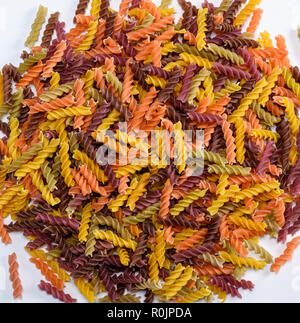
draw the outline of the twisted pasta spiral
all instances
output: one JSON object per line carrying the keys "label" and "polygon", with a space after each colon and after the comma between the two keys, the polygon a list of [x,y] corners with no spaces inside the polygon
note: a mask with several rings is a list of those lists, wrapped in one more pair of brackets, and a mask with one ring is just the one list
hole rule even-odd
{"label": "twisted pasta spiral", "polygon": [[256,7],[258,5],[261,3],[261,0],[250,0],[248,4],[243,8],[236,18],[233,23],[234,26],[239,27],[243,25],[245,20],[248,18]]}
{"label": "twisted pasta spiral", "polygon": [[39,260],[35,258],[31,258],[30,261],[35,264],[35,265],[41,272],[49,282],[51,282],[53,286],[54,286],[59,290],[61,291],[64,287],[64,283],[63,282],[57,275],[52,272],[46,263],[41,260]]}
{"label": "twisted pasta spiral", "polygon": [[230,200],[230,198],[234,197],[236,193],[240,191],[240,188],[236,185],[231,185],[228,190],[226,190],[224,194],[217,197],[217,199],[213,201],[211,206],[208,208],[207,209],[210,214],[212,216],[218,213],[218,210],[226,203]]}
{"label": "twisted pasta spiral", "polygon": [[246,247],[248,249],[255,252],[256,254],[260,255],[261,259],[265,261],[268,264],[273,263],[273,256],[267,251],[262,247],[258,245],[258,244],[251,240],[244,240],[244,244]]}
{"label": "twisted pasta spiral", "polygon": [[207,77],[210,75],[210,71],[209,71],[205,68],[203,68],[198,74],[193,77],[190,88],[188,96],[188,100],[187,100],[189,104],[192,104],[194,99],[197,95],[199,88],[199,87],[201,84],[205,79]]}
{"label": "twisted pasta spiral", "polygon": [[79,228],[79,231],[78,238],[80,242],[86,242],[87,240],[89,225],[90,221],[91,223],[92,211],[93,209],[91,203],[88,203],[84,208],[82,212],[81,224]]}
{"label": "twisted pasta spiral", "polygon": [[19,275],[18,269],[19,267],[19,265],[17,261],[17,257],[15,253],[14,253],[10,255],[9,254],[8,261],[9,267],[10,279],[12,283],[13,287],[13,293],[14,299],[23,297],[22,296],[22,293],[23,289]]}
{"label": "twisted pasta spiral", "polygon": [[215,44],[211,44],[208,44],[207,49],[215,55],[221,57],[219,58],[224,58],[228,60],[237,65],[242,65],[245,63],[243,58],[239,55],[233,52]]}
{"label": "twisted pasta spiral", "polygon": [[160,208],[161,202],[158,202],[148,207],[142,211],[138,213],[134,216],[129,216],[123,219],[123,223],[125,224],[132,225],[139,224],[137,223],[143,222],[147,219],[157,214]]}
{"label": "twisted pasta spiral", "polygon": [[154,250],[155,255],[160,268],[161,268],[164,266],[165,260],[165,250],[166,244],[164,236],[164,230],[157,230],[156,233],[156,241],[157,243]]}
{"label": "twisted pasta spiral", "polygon": [[56,189],[57,189],[56,185],[57,181],[53,173],[51,167],[50,169],[49,164],[48,162],[44,162],[41,167],[41,170],[45,179],[50,190],[50,192],[52,192]]}
{"label": "twisted pasta spiral", "polygon": [[266,225],[265,223],[255,222],[249,219],[244,218],[246,217],[241,217],[237,215],[230,215],[228,218],[231,222],[246,229],[257,231],[265,231],[266,227]]}
{"label": "twisted pasta spiral", "polygon": [[294,92],[298,99],[300,99],[300,84],[296,82],[297,81],[293,78],[292,71],[291,73],[287,67],[284,67],[283,70],[282,74],[287,85],[290,89]]}
{"label": "twisted pasta spiral", "polygon": [[202,197],[204,197],[207,191],[207,189],[205,190],[195,189],[197,190],[193,191],[187,195],[180,201],[170,210],[170,214],[173,216],[176,216],[183,212],[186,207],[187,207],[195,201],[199,200]]}
{"label": "twisted pasta spiral", "polygon": [[60,78],[60,74],[57,72],[52,72],[51,77],[50,83],[50,87],[49,89],[50,91],[58,87],[59,86]]}
{"label": "twisted pasta spiral", "polygon": [[245,126],[244,121],[242,118],[238,118],[236,119],[235,120],[236,136],[235,140],[236,148],[236,158],[239,163],[242,164],[244,163],[246,150],[244,145],[245,135]]}
{"label": "twisted pasta spiral", "polygon": [[243,200],[247,198],[252,198],[253,196],[257,196],[265,192],[271,192],[271,191],[279,188],[280,187],[280,183],[276,181],[274,181],[272,182],[266,183],[256,184],[252,187],[250,189],[246,189],[236,193],[235,197],[234,197],[236,202],[242,201]]}
{"label": "twisted pasta spiral", "polygon": [[47,158],[53,155],[56,151],[59,144],[59,140],[57,139],[53,139],[48,143],[47,139],[43,145],[43,150],[40,150],[35,158],[30,162],[26,164],[25,164],[15,172],[15,176],[19,179],[23,178],[24,177],[29,173],[32,171],[35,171],[41,168],[42,164],[46,161]]}
{"label": "twisted pasta spiral", "polygon": [[25,46],[29,47],[33,47],[34,45],[38,40],[42,27],[45,22],[46,14],[47,16],[48,9],[42,6],[39,6],[39,10],[38,11],[35,19],[34,22],[31,27],[31,31],[25,43]]}
{"label": "twisted pasta spiral", "polygon": [[190,293],[180,300],[179,303],[190,303],[195,302],[210,295],[211,293],[211,291],[207,288],[201,288],[201,289]]}
{"label": "twisted pasta spiral", "polygon": [[94,303],[96,298],[94,294],[92,286],[88,283],[87,283],[81,278],[76,280],[75,279],[75,284],[79,290],[82,294],[82,295],[86,297],[86,298],[90,303]]}
{"label": "twisted pasta spiral", "polygon": [[111,241],[116,246],[128,248],[133,250],[134,252],[138,244],[136,242],[132,240],[126,239],[121,238],[111,231],[110,230],[106,231],[96,230],[94,233],[95,238],[98,239]]}
{"label": "twisted pasta spiral", "polygon": [[276,272],[276,273],[280,270],[281,266],[285,264],[288,261],[292,259],[292,256],[296,248],[299,246],[300,242],[300,237],[297,237],[295,238],[287,244],[287,246],[284,252],[280,257],[276,258],[274,262],[271,267],[271,271]]}
{"label": "twisted pasta spiral", "polygon": [[264,77],[259,81],[257,82],[254,89],[249,93],[248,93],[246,97],[241,100],[241,103],[237,110],[235,111],[229,116],[228,121],[232,123],[233,122],[238,118],[242,118],[244,117],[246,112],[249,108],[252,103],[259,98],[260,94],[263,92],[264,88],[268,85],[267,81],[265,77]]}
{"label": "twisted pasta spiral", "polygon": [[256,259],[249,257],[245,257],[247,258],[240,257],[232,253],[228,253],[224,251],[220,251],[219,254],[220,258],[224,260],[226,262],[231,262],[231,263],[240,267],[244,267],[242,266],[253,268],[256,270],[262,269],[265,267],[266,263],[267,262],[262,261],[254,260]]}
{"label": "twisted pasta spiral", "polygon": [[269,97],[272,92],[273,87],[274,88],[279,76],[280,75],[282,74],[282,70],[278,67],[275,67],[267,78],[268,85],[264,88],[262,93],[258,99],[257,103],[265,107],[266,103],[269,101]]}
{"label": "twisted pasta spiral", "polygon": [[252,136],[256,138],[265,139],[265,140],[269,139],[274,141],[276,144],[280,136],[279,134],[272,131],[260,129],[253,129],[250,134]]}
{"label": "twisted pasta spiral", "polygon": [[122,265],[127,266],[129,265],[130,259],[127,251],[125,250],[127,249],[119,248],[118,247],[117,251],[120,258],[120,260],[122,264]]}
{"label": "twisted pasta spiral", "polygon": [[216,165],[210,165],[208,169],[209,173],[212,173],[220,175],[224,174],[233,175],[239,175],[246,176],[250,175],[251,169],[252,168],[244,168],[240,166],[236,166],[228,165],[224,166]]}
{"label": "twisted pasta spiral", "polygon": [[203,8],[199,8],[197,17],[197,21],[198,29],[196,37],[197,48],[198,50],[202,50],[205,46],[206,44],[204,39],[205,39],[207,29],[206,18],[206,14],[208,13],[208,9],[207,8],[201,9]]}
{"label": "twisted pasta spiral", "polygon": [[17,141],[20,134],[19,126],[19,122],[17,118],[11,118],[9,123],[10,129],[10,134],[9,138],[7,142],[8,151],[13,160],[15,160],[17,159],[19,154],[18,151],[17,147],[15,145],[16,141]]}
{"label": "twisted pasta spiral", "polygon": [[39,97],[40,99],[41,100],[45,102],[49,102],[56,99],[64,94],[69,93],[73,88],[75,81],[74,81],[67,83],[59,85],[59,86],[52,90],[46,92]]}
{"label": "twisted pasta spiral", "polygon": [[63,108],[52,111],[47,114],[47,119],[51,121],[57,120],[58,119],[62,119],[67,117],[82,116],[87,116],[91,114],[91,110],[90,107],[70,107],[68,108]]}
{"label": "twisted pasta spiral", "polygon": [[103,184],[107,181],[107,177],[105,176],[104,171],[100,168],[98,164],[94,163],[94,161],[90,158],[87,155],[87,154],[79,150],[75,150],[73,156],[74,159],[81,162],[82,164],[86,164],[89,169],[96,175],[98,181],[102,182]]}
{"label": "twisted pasta spiral", "polygon": [[43,180],[40,174],[36,169],[35,171],[31,171],[30,174],[32,181],[33,185],[41,192],[42,196],[46,202],[53,206],[59,203],[60,203],[60,199],[56,197],[54,198],[50,190],[47,186],[44,185]]}
{"label": "twisted pasta spiral", "polygon": [[183,61],[188,64],[194,63],[201,67],[205,67],[207,69],[211,69],[211,68],[213,65],[214,64],[207,59],[200,56],[196,56],[191,54],[185,53],[181,53],[180,56]]}
{"label": "twisted pasta spiral", "polygon": [[193,269],[190,267],[186,267],[182,273],[178,278],[172,285],[165,289],[163,294],[166,298],[168,300],[170,299],[178,293],[187,283],[192,277],[193,273]]}
{"label": "twisted pasta spiral", "polygon": [[149,276],[152,281],[158,283],[159,281],[159,270],[157,261],[155,253],[151,253],[148,258],[149,270]]}
{"label": "twisted pasta spiral", "polygon": [[288,118],[290,124],[291,132],[294,136],[297,136],[299,131],[300,123],[299,119],[298,118],[295,113],[295,107],[293,103],[289,98],[285,97],[279,102],[286,108],[287,119]]}
{"label": "twisted pasta spiral", "polygon": [[75,49],[75,52],[76,54],[80,52],[85,52],[89,50],[92,44],[94,39],[97,32],[98,25],[98,21],[91,21],[90,20],[88,29],[84,39],[80,45]]}
{"label": "twisted pasta spiral", "polygon": [[17,70],[21,75],[25,73],[29,68],[45,58],[47,54],[47,50],[43,49],[39,52],[37,52],[32,55],[31,55],[24,59],[25,60],[21,63],[20,64]]}
{"label": "twisted pasta spiral", "polygon": [[100,215],[93,218],[93,223],[96,223],[97,225],[108,226],[112,227],[116,232],[120,234],[120,236],[124,239],[133,239],[133,237],[131,233],[126,229],[125,225],[121,223],[116,219],[110,216],[102,216]]}

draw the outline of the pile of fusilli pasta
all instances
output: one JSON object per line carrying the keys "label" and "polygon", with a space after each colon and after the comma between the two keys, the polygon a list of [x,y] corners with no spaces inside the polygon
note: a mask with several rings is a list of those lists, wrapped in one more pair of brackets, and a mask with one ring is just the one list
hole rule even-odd
{"label": "pile of fusilli pasta", "polygon": [[[185,0],[178,0],[183,12],[182,18],[176,22],[170,0],[162,0],[158,7],[150,0],[122,0],[118,11],[111,10],[109,0],[92,0],[88,14],[89,1],[80,0],[74,20],[76,26],[67,32],[58,12],[50,15],[42,37],[41,45],[36,45],[47,17],[47,9],[41,6],[35,19],[18,67],[9,64],[4,66],[0,75],[0,113],[3,118],[0,127],[3,136],[0,140],[1,163],[0,168],[0,236],[5,244],[11,243],[11,232],[22,232],[29,240],[25,248],[31,256],[30,260],[46,279],[38,285],[40,289],[64,302],[76,302],[63,288],[72,280],[89,302],[170,302],[187,303],[202,300],[211,301],[216,297],[225,302],[226,296],[241,297],[241,289],[253,290],[254,284],[242,278],[247,270],[263,270],[268,264],[275,273],[289,260],[300,242],[300,237],[293,238],[300,228],[300,139],[298,109],[300,105],[300,73],[298,68],[291,66],[284,38],[279,34],[273,42],[268,32],[262,32],[256,41],[255,35],[262,13],[258,6],[262,0],[223,0],[218,7],[206,0],[199,8]],[[289,241],[283,254],[276,259],[259,244],[259,239],[267,235],[283,244]],[[10,272],[15,297],[22,296],[21,273],[14,253],[9,259]],[[194,173],[189,160],[200,152],[203,160],[202,173]],[[155,150],[158,155],[136,163],[136,158]],[[163,139],[152,134],[154,130],[169,135],[168,147]],[[204,147],[200,151],[195,143],[200,130]],[[111,154],[117,158],[114,162],[105,162]],[[188,143],[185,139],[188,133],[193,137]],[[188,157],[184,152],[188,147],[191,153]],[[134,135],[141,130],[144,137]]]}

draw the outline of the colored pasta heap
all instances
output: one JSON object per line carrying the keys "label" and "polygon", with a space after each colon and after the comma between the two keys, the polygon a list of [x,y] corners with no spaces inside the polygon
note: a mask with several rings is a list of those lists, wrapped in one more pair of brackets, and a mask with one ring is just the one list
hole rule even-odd
{"label": "colored pasta heap", "polygon": [[[111,10],[109,0],[93,0],[88,14],[89,1],[81,1],[76,10],[75,27],[67,32],[58,12],[50,15],[40,46],[36,45],[47,17],[47,9],[41,6],[35,19],[19,66],[5,65],[0,76],[0,111],[2,118],[0,129],[4,135],[0,142],[1,159],[0,174],[0,233],[3,243],[11,243],[11,232],[21,232],[30,240],[26,246],[31,262],[46,278],[38,284],[40,289],[64,302],[76,301],[63,290],[71,279],[89,302],[172,302],[185,303],[218,298],[224,302],[226,295],[241,297],[241,289],[252,290],[255,284],[242,278],[247,270],[263,270],[268,264],[274,273],[290,259],[300,240],[292,237],[300,230],[299,198],[300,194],[300,135],[297,109],[300,105],[300,71],[290,64],[284,38],[279,34],[273,42],[268,32],[263,32],[255,41],[255,33],[261,17],[260,0],[223,0],[218,8],[206,0],[199,8],[184,0],[178,0],[184,15],[176,22],[170,0],[163,0],[158,7],[149,0],[122,0],[118,11]],[[267,235],[283,244],[289,241],[283,255],[275,259],[260,245],[259,240]],[[19,297],[22,290],[15,258],[10,260],[15,297]],[[189,162],[199,153],[203,162],[201,172]],[[198,149],[197,138],[203,142],[203,148]],[[168,141],[164,140],[160,133],[167,135]],[[110,156],[115,156],[114,162],[109,162]],[[186,141],[189,133],[192,140]],[[150,151],[158,154],[149,156]]]}

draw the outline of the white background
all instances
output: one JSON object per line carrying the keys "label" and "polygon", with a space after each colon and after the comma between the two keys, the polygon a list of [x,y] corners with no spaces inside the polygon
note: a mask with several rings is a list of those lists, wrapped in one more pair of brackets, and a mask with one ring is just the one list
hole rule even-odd
{"label": "white background", "polygon": [[[67,31],[72,24],[73,16],[78,0],[0,0],[0,41],[1,45],[0,68],[7,63],[19,64],[19,58],[24,47],[23,45],[30,31],[30,27],[34,19],[39,4],[43,5],[49,9],[48,14],[57,11],[61,12],[60,19],[67,22]],[[28,241],[19,233],[11,234],[13,244],[5,247],[0,241],[0,302],[56,302],[52,297],[39,290],[37,286],[40,280],[44,279],[33,264],[29,262],[29,256],[23,248]],[[269,273],[269,265],[265,270],[260,272],[248,271],[246,277],[255,283],[255,288],[253,292],[242,292],[243,297],[242,302],[300,302],[300,247],[295,253],[293,260],[283,267],[279,274]],[[282,34],[286,39],[292,65],[300,65],[300,42],[297,38],[296,28],[300,22],[300,5],[299,0],[263,0],[260,7],[264,10],[263,18],[260,25],[259,31],[268,30],[273,38],[278,34]],[[20,265],[20,275],[24,289],[22,300],[13,301],[11,284],[9,280],[7,258],[12,252],[16,252]],[[277,244],[275,240],[265,240],[261,243],[275,256],[279,256],[284,251],[284,246]],[[87,302],[72,283],[67,283],[66,291],[80,302]],[[111,0],[112,8],[118,9],[120,1]],[[181,11],[175,0],[172,5],[181,16]],[[240,302],[240,300],[228,297],[228,302]],[[202,1],[191,1],[198,6]],[[214,4],[219,4],[222,0],[214,0]],[[156,4],[160,4],[160,0],[155,0]]]}

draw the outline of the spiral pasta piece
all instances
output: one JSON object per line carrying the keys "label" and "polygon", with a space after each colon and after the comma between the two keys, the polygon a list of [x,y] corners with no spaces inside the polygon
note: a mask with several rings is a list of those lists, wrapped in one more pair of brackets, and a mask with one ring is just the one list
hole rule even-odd
{"label": "spiral pasta piece", "polygon": [[41,192],[42,196],[45,200],[48,203],[53,206],[59,203],[60,203],[60,199],[56,197],[53,196],[48,186],[44,185],[43,180],[41,176],[38,171],[31,171],[30,174],[32,181],[33,185]]}
{"label": "spiral pasta piece", "polygon": [[113,242],[113,244],[122,248],[123,247],[130,249],[132,249],[134,252],[138,244],[136,242],[132,240],[126,239],[121,238],[111,231],[110,230],[106,231],[98,230],[94,232],[94,235],[96,239],[107,240]]}
{"label": "spiral pasta piece", "polygon": [[165,296],[168,301],[170,299],[177,294],[177,292],[181,290],[181,288],[183,288],[191,278],[193,273],[193,269],[190,267],[186,267],[182,273],[174,283],[166,289],[165,290],[163,295]]}
{"label": "spiral pasta piece", "polygon": [[299,246],[300,242],[300,238],[298,236],[291,241],[288,244],[287,242],[287,246],[283,254],[279,257],[274,260],[274,262],[271,267],[271,271],[278,273],[283,264],[292,259],[292,256],[296,248]]}
{"label": "spiral pasta piece", "polygon": [[256,260],[253,258],[249,257],[243,258],[231,253],[223,252],[225,251],[220,251],[219,254],[220,258],[227,262],[229,262],[240,267],[244,267],[242,266],[253,268],[256,270],[262,269],[264,268],[266,264],[264,261],[260,261]]}
{"label": "spiral pasta piece", "polygon": [[47,119],[51,121],[56,121],[54,120],[62,119],[67,117],[82,116],[87,116],[91,114],[91,110],[90,107],[85,107],[81,106],[83,107],[73,107],[57,109],[57,110],[49,112],[47,116]]}
{"label": "spiral pasta piece", "polygon": [[211,216],[212,216],[218,213],[219,209],[226,203],[230,200],[230,198],[234,197],[236,193],[237,193],[241,190],[240,189],[237,185],[231,185],[225,192],[225,194],[218,196],[218,198],[212,202],[212,205],[207,209]]}
{"label": "spiral pasta piece", "polygon": [[279,188],[280,184],[280,183],[276,181],[271,181],[273,182],[266,183],[256,184],[252,187],[248,189],[243,190],[235,194],[235,201],[240,201],[246,199],[247,197],[250,198],[254,196],[257,196],[263,193],[268,193]]}
{"label": "spiral pasta piece", "polygon": [[266,227],[266,224],[264,223],[257,223],[244,217],[240,217],[236,215],[230,215],[228,218],[231,222],[237,225],[250,230],[259,231],[265,231]]}
{"label": "spiral pasta piece", "polygon": [[198,11],[197,17],[197,21],[198,29],[196,37],[197,48],[198,50],[202,50],[205,46],[205,41],[204,41],[206,30],[207,32],[206,15],[208,13],[208,9],[207,8],[201,9],[201,7]]}
{"label": "spiral pasta piece", "polygon": [[191,54],[185,53],[181,53],[180,56],[183,61],[188,64],[194,63],[196,64],[200,67],[205,67],[203,68],[209,69],[212,67],[213,63],[208,60],[208,59],[200,57],[201,56],[196,56]]}
{"label": "spiral pasta piece", "polygon": [[295,109],[294,105],[290,99],[286,97],[280,99],[280,103],[287,109],[285,109],[290,125],[291,129],[291,133],[295,136],[297,136],[299,131],[300,122],[298,118],[295,113]]}
{"label": "spiral pasta piece", "polygon": [[97,129],[97,130],[94,131],[92,135],[93,139],[95,139],[95,141],[97,137],[97,133],[108,130],[110,127],[112,125],[119,120],[120,114],[116,109],[113,109],[111,113],[109,114],[107,118],[104,119]]}
{"label": "spiral pasta piece", "polygon": [[62,291],[60,291],[56,288],[50,284],[43,281],[41,281],[39,285],[40,290],[44,291],[48,294],[53,296],[53,297],[58,299],[65,303],[75,303],[77,299],[73,299],[69,294],[66,294]]}
{"label": "spiral pasta piece", "polygon": [[47,91],[41,95],[40,95],[39,99],[45,102],[49,102],[56,99],[64,94],[69,93],[72,89],[73,91],[74,84],[75,82],[71,81],[73,82],[65,83],[60,85],[54,89],[50,91]]}
{"label": "spiral pasta piece", "polygon": [[241,103],[237,110],[233,112],[234,113],[230,115],[228,119],[229,122],[234,122],[235,119],[244,117],[246,112],[249,108],[252,103],[259,98],[260,95],[268,84],[265,77],[256,83],[255,87],[246,97],[241,100]]}
{"label": "spiral pasta piece", "polygon": [[232,130],[230,129],[230,125],[225,119],[222,123],[222,129],[226,143],[226,156],[228,163],[232,165],[236,160],[236,154],[235,150],[236,148],[235,139],[234,139]]}
{"label": "spiral pasta piece", "polygon": [[208,296],[212,293],[211,292],[208,288],[201,288],[201,289],[190,293],[180,300],[179,303],[188,303],[195,302]]}
{"label": "spiral pasta piece", "polygon": [[152,35],[156,32],[161,30],[166,27],[173,22],[174,18],[172,16],[168,16],[161,19],[157,22],[155,22],[151,25],[148,27],[143,28],[138,31],[129,32],[127,35],[128,41],[133,42],[131,41],[136,41],[142,38],[146,38],[149,36],[147,35]]}
{"label": "spiral pasta piece", "polygon": [[244,146],[245,132],[245,128],[244,121],[242,118],[238,118],[236,119],[235,120],[236,136],[235,140],[236,148],[236,158],[239,163],[242,164],[244,163],[246,150]]}
{"label": "spiral pasta piece", "polygon": [[247,33],[248,32],[252,34],[256,34],[255,33],[260,22],[263,11],[264,10],[257,8],[259,9],[255,9],[253,12],[252,18],[247,29]]}
{"label": "spiral pasta piece", "polygon": [[22,178],[32,171],[38,170],[49,156],[52,156],[56,151],[59,144],[59,140],[55,139],[52,139],[49,143],[46,139],[42,151],[41,149],[33,160],[26,164],[25,164],[15,172],[15,174],[18,178]]}
{"label": "spiral pasta piece", "polygon": [[94,39],[97,32],[98,25],[98,21],[91,21],[89,24],[89,26],[87,32],[84,39],[80,45],[75,49],[75,53],[83,52],[83,53],[89,50],[92,44]]}
{"label": "spiral pasta piece", "polygon": [[92,286],[88,283],[83,280],[85,279],[80,278],[75,281],[75,284],[80,292],[81,292],[83,296],[85,296],[87,300],[91,303],[94,303],[96,298],[94,294]]}
{"label": "spiral pasta piece", "polygon": [[129,216],[123,219],[123,221],[125,224],[132,225],[139,224],[137,223],[143,222],[147,219],[157,214],[160,208],[160,206],[161,202],[158,202],[151,205],[142,211],[138,213],[134,216]]}
{"label": "spiral pasta piece", "polygon": [[164,266],[165,260],[165,247],[166,245],[164,237],[164,230],[157,230],[156,233],[156,243],[157,243],[155,247],[154,252],[155,253],[157,262],[159,266],[159,268],[162,268]]}
{"label": "spiral pasta piece", "polygon": [[16,142],[17,141],[20,134],[19,126],[19,122],[17,118],[11,118],[10,123],[10,136],[8,141],[7,142],[7,146],[9,155],[11,156],[13,160],[15,160],[19,157],[19,153],[17,147],[15,146]]}
{"label": "spiral pasta piece", "polygon": [[54,174],[53,175],[52,170],[49,166],[48,162],[44,162],[41,167],[41,170],[49,188],[52,193],[55,189],[57,189],[56,185],[57,181]]}
{"label": "spiral pasta piece", "polygon": [[256,137],[254,138],[258,138],[267,140],[268,139],[273,140],[276,144],[280,136],[280,135],[271,131],[267,130],[257,129],[253,129],[250,134],[250,135]]}
{"label": "spiral pasta piece", "polygon": [[145,188],[148,183],[150,177],[150,173],[146,173],[142,175],[138,184],[137,185],[137,186],[132,192],[129,197],[127,201],[127,205],[132,211],[135,207],[136,203],[141,196],[143,195],[146,190]]}
{"label": "spiral pasta piece", "polygon": [[42,77],[47,78],[51,77],[52,71],[53,73],[53,68],[61,61],[65,51],[67,47],[67,44],[65,40],[62,40],[58,45],[54,54],[45,64],[43,70]]}
{"label": "spiral pasta piece", "polygon": [[133,179],[130,185],[125,192],[125,194],[120,194],[113,200],[109,203],[108,208],[113,212],[117,212],[126,202],[129,197],[132,193],[137,187],[138,185],[138,181],[135,179]]}
{"label": "spiral pasta piece", "polygon": [[219,58],[224,58],[227,60],[228,60],[237,65],[242,65],[245,63],[243,58],[235,53],[220,46],[218,46],[215,44],[208,44],[207,49],[215,55],[221,57]]}
{"label": "spiral pasta piece", "polygon": [[60,80],[60,74],[57,72],[52,72],[51,75],[50,86],[49,90],[52,90],[59,86]]}
{"label": "spiral pasta piece", "polygon": [[21,75],[25,73],[28,69],[37,63],[45,58],[47,54],[47,50],[43,49],[31,55],[30,55],[26,58],[24,60],[19,66],[17,70]]}
{"label": "spiral pasta piece", "polygon": [[263,106],[265,106],[268,101],[269,101],[269,97],[272,92],[273,87],[274,88],[279,76],[280,75],[282,74],[282,70],[278,67],[275,67],[270,74],[267,79],[268,84],[264,89],[261,95],[258,99],[257,103]]}
{"label": "spiral pasta piece", "polygon": [[300,99],[300,84],[296,82],[296,81],[293,77],[292,73],[289,71],[287,67],[285,67],[283,68],[283,72],[282,74],[286,83],[288,88],[292,90],[294,92],[298,99]]}
{"label": "spiral pasta piece", "polygon": [[261,259],[265,261],[268,264],[273,263],[273,256],[267,251],[262,247],[260,246],[256,243],[251,240],[246,240],[245,239],[244,244],[249,250],[253,251],[257,254],[260,255]]}
{"label": "spiral pasta piece", "polygon": [[258,6],[261,2],[261,0],[250,0],[247,5],[243,8],[236,18],[233,23],[234,26],[239,27],[244,24],[244,22],[251,14],[257,5]]}
{"label": "spiral pasta piece", "polygon": [[159,212],[159,216],[163,218],[167,217],[169,213],[170,200],[172,192],[173,192],[173,187],[171,184],[170,180],[167,180],[167,181],[162,192],[161,199],[160,197],[161,203],[161,207]]}
{"label": "spiral pasta piece", "polygon": [[219,195],[224,195],[226,191],[226,188],[229,184],[228,180],[229,176],[228,174],[223,174],[225,175],[221,175],[219,180],[219,184],[217,185],[216,194]]}
{"label": "spiral pasta piece", "polygon": [[12,241],[9,234],[6,229],[4,225],[3,218],[2,214],[0,217],[0,236],[3,243],[7,245],[8,244],[12,242]]}
{"label": "spiral pasta piece", "polygon": [[127,251],[125,250],[127,249],[119,248],[118,249],[118,254],[120,258],[120,263],[121,261],[122,265],[127,266],[129,265],[130,259]]}
{"label": "spiral pasta piece", "polygon": [[30,258],[30,261],[35,264],[36,268],[40,270],[41,272],[50,283],[59,290],[61,290],[64,288],[64,284],[62,280],[55,274],[51,271],[47,264],[41,260],[40,260],[36,258]]}
{"label": "spiral pasta piece", "polygon": [[14,299],[23,297],[22,296],[22,294],[23,288],[21,284],[21,280],[20,279],[18,270],[19,266],[17,261],[17,257],[15,253],[9,255],[8,260],[9,267],[10,279],[12,283],[13,287],[13,293]]}
{"label": "spiral pasta piece", "polygon": [[207,190],[203,190],[197,189],[194,191],[193,191],[187,195],[171,209],[170,210],[170,214],[173,216],[177,216],[187,207],[195,201],[205,196]]}
{"label": "spiral pasta piece", "polygon": [[93,0],[91,4],[91,8],[90,12],[91,16],[92,16],[96,19],[100,18],[99,17],[100,10],[101,0]]}
{"label": "spiral pasta piece", "polygon": [[42,27],[45,22],[46,14],[47,16],[48,9],[42,6],[39,6],[39,10],[38,11],[35,19],[34,22],[31,27],[31,31],[30,34],[26,40],[25,45],[25,46],[29,47],[33,47],[38,40]]}
{"label": "spiral pasta piece", "polygon": [[74,151],[73,156],[74,159],[79,161],[84,164],[86,164],[89,169],[96,175],[98,181],[102,182],[103,184],[106,182],[107,178],[104,173],[104,171],[100,168],[98,164],[95,163],[92,159],[87,156],[87,154],[77,149],[77,150]]}

